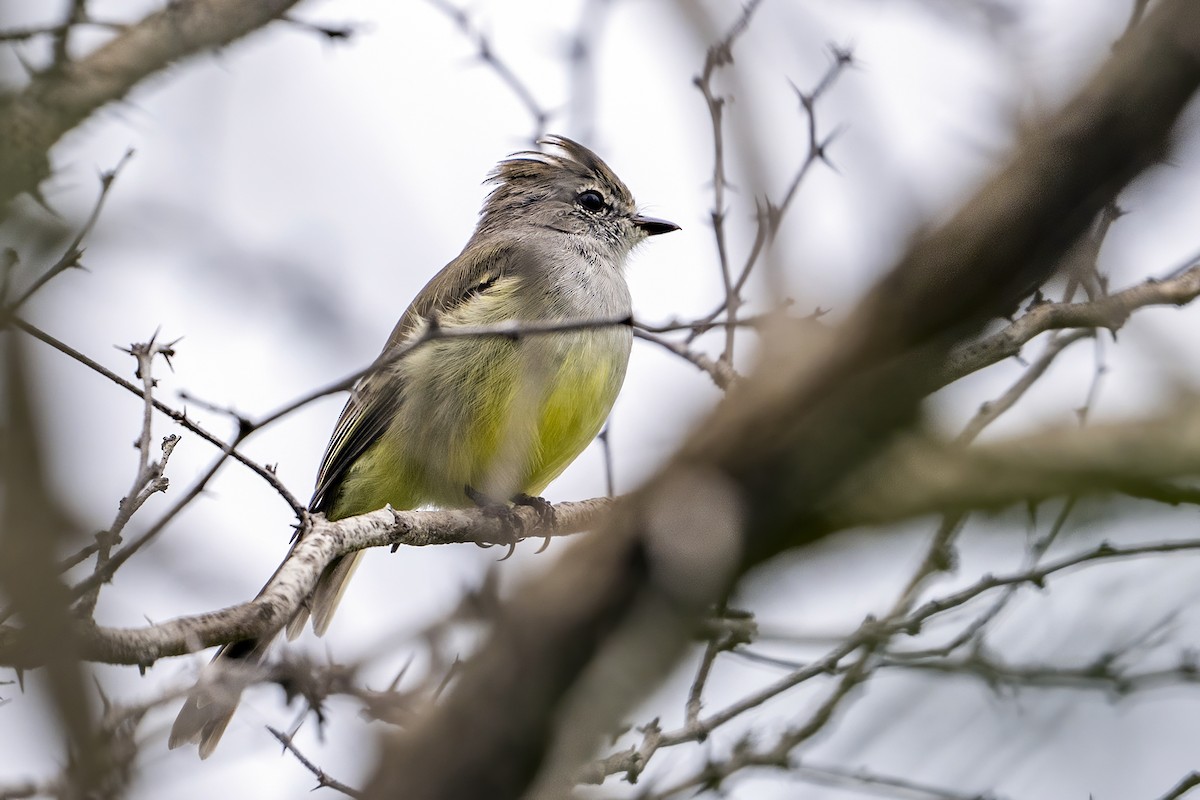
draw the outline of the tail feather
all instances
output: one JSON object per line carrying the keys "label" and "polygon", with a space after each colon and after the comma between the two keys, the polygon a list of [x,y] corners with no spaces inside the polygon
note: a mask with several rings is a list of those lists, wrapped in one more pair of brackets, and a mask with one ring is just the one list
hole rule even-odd
{"label": "tail feather", "polygon": [[235,711],[243,689],[252,681],[257,666],[263,661],[270,640],[248,640],[218,649],[213,659],[203,672],[196,686],[191,690],[172,727],[167,746],[172,750],[187,743],[198,743],[200,757],[204,759],[211,755],[219,742]]}
{"label": "tail feather", "polygon": [[302,633],[305,625],[310,617],[310,599],[306,599],[304,603],[289,622],[285,629],[287,639],[292,642]]}
{"label": "tail feather", "polygon": [[[236,710],[243,689],[254,680],[271,642],[272,638],[247,640],[220,648],[188,696],[173,725],[168,742],[171,749],[190,743],[198,743],[200,758],[207,758],[215,749]],[[330,563],[321,576],[307,605],[301,607],[286,628],[289,639],[295,639],[311,615],[315,632],[322,636],[329,627],[332,617],[363,554],[359,551],[339,558]]]}
{"label": "tail feather", "polygon": [[333,561],[326,569],[315,588],[311,604],[314,631],[319,637],[324,635],[355,571],[360,564],[364,551],[357,551]]}

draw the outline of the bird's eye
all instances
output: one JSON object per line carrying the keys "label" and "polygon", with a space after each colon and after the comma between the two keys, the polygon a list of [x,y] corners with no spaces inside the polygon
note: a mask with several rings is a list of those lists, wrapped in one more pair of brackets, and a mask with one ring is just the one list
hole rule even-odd
{"label": "bird's eye", "polygon": [[577,203],[584,209],[590,212],[596,213],[605,209],[607,205],[603,197],[599,192],[592,190],[581,192],[577,197]]}

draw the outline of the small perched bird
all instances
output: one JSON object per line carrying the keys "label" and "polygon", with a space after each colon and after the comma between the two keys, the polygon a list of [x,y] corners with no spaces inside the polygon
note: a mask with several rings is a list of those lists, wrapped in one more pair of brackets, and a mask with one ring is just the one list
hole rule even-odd
{"label": "small perched bird", "polygon": [[[552,151],[522,151],[501,162],[487,180],[494,186],[485,201],[476,230],[463,251],[423,288],[396,324],[373,371],[358,383],[340,416],[320,468],[310,509],[334,520],[383,508],[500,506],[508,501],[548,508],[538,494],[575,459],[603,427],[623,382],[633,336],[629,326],[611,323],[631,316],[631,298],[623,272],[628,253],[647,237],[678,230],[673,223],[639,214],[630,191],[602,160],[585,147],[563,136],[548,136],[538,142]],[[198,741],[201,758],[211,754],[235,710],[240,690],[205,680],[191,692],[172,729],[169,747]],[[288,625],[289,638],[300,633],[311,611],[315,633],[323,635],[361,557],[362,551],[334,560],[322,574],[308,605]],[[446,330],[506,323],[547,323],[596,320],[597,326],[539,334],[435,339],[403,352],[433,325]],[[257,663],[263,658],[270,639],[239,641],[219,649],[212,666]]]}

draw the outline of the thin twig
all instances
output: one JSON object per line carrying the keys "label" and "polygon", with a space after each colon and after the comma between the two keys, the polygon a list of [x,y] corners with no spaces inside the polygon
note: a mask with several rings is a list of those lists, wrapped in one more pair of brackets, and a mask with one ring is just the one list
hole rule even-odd
{"label": "thin twig", "polygon": [[[718,325],[724,325],[728,334],[731,324],[737,319],[743,290],[767,246],[777,233],[805,177],[817,162],[828,163],[828,148],[841,132],[840,127],[824,137],[819,137],[816,116],[816,103],[833,85],[844,70],[854,63],[852,52],[847,49],[834,46],[830,48],[833,60],[812,91],[806,93],[793,86],[808,119],[808,151],[779,203],[774,205],[768,200],[756,201],[756,229],[754,238],[731,289],[713,311],[696,322],[687,339],[689,344],[705,332]],[[730,269],[724,247],[723,229],[718,242],[718,254],[722,261],[722,276]],[[724,324],[716,321],[723,313],[727,316]]]}
{"label": "thin twig", "polygon": [[1191,793],[1191,790],[1200,787],[1200,772],[1193,772],[1181,779],[1179,783],[1160,798],[1159,800],[1178,800]]}
{"label": "thin twig", "polygon": [[[177,410],[154,398],[154,408],[168,417],[248,468],[268,483],[288,504],[297,516],[302,516],[306,509],[287,489],[272,471],[249,458],[236,449],[240,438],[229,444],[200,426],[188,417],[186,412]],[[91,369],[117,385],[140,397],[142,393],[138,387],[85,355],[24,320],[17,317],[12,324],[30,335]]]}
{"label": "thin twig", "polygon": [[330,776],[322,769],[302,754],[294,744],[292,737],[268,725],[267,730],[280,742],[282,746],[296,758],[317,780],[318,784],[317,788],[331,788],[353,798],[361,798],[363,793]]}
{"label": "thin twig", "polygon": [[1071,345],[1085,338],[1091,338],[1095,335],[1092,329],[1080,329],[1050,340],[1039,356],[1000,397],[982,404],[955,441],[962,445],[970,444],[985,428],[1014,406],[1045,373],[1061,353]]}
{"label": "thin twig", "polygon": [[249,423],[246,434],[258,430],[320,398],[352,389],[360,379],[385,369],[405,358],[414,351],[432,342],[462,338],[506,338],[514,341],[526,337],[618,326],[632,326],[632,317],[622,316],[613,318],[536,321],[511,320],[488,325],[443,327],[437,324],[430,324],[403,345],[383,354],[369,365],[335,381],[304,394],[263,417]]}
{"label": "thin twig", "polygon": [[105,581],[95,581],[89,590],[81,596],[74,609],[81,618],[90,618],[94,612],[101,587],[115,572],[108,564],[113,546],[120,543],[123,530],[133,516],[154,494],[167,491],[168,483],[165,474],[166,465],[180,438],[174,435],[165,438],[161,445],[162,458],[156,462],[151,455],[154,402],[153,391],[157,383],[153,376],[153,361],[160,356],[170,364],[174,342],[164,344],[157,341],[157,331],[148,343],[131,345],[126,351],[137,359],[136,376],[142,380],[143,402],[142,426],[136,444],[139,454],[139,462],[131,488],[118,504],[118,513],[111,526],[96,536],[96,561],[93,574],[104,573]]}
{"label": "thin twig", "polygon": [[664,348],[694,365],[710,377],[714,384],[722,390],[728,390],[740,377],[729,362],[719,360],[715,361],[706,355],[691,349],[687,344],[654,334],[644,330],[634,328],[634,337],[659,345]]}
{"label": "thin twig", "polygon": [[735,328],[731,321],[736,320],[741,301],[735,290],[725,230],[727,178],[726,174],[723,117],[725,98],[718,95],[713,88],[713,78],[717,70],[733,62],[732,49],[735,42],[747,29],[756,10],[761,5],[761,0],[751,0],[723,38],[708,48],[701,73],[692,80],[703,96],[709,114],[713,152],[712,193],[713,202],[710,214],[724,294],[724,308],[728,310],[729,323],[725,326],[725,345],[719,360],[727,364],[732,362]]}
{"label": "thin twig", "polygon": [[597,437],[602,449],[606,492],[606,496],[610,498],[615,497],[615,484],[612,451],[610,438],[611,420],[605,424],[605,426]]}
{"label": "thin twig", "polygon": [[6,315],[14,315],[34,294],[55,277],[68,269],[81,266],[79,260],[83,253],[81,246],[83,240],[92,230],[97,222],[111,188],[118,175],[134,154],[134,149],[128,149],[112,169],[100,174],[100,192],[89,216],[58,261],[29,286],[6,310]]}
{"label": "thin twig", "polygon": [[491,40],[473,21],[467,11],[443,0],[428,0],[429,4],[443,13],[452,20],[466,37],[471,40],[478,52],[478,56],[512,92],[534,121],[534,131],[531,139],[535,144],[544,134],[550,114],[540,104],[529,87],[504,60],[497,56]]}
{"label": "thin twig", "polygon": [[1186,305],[1200,296],[1200,264],[1192,264],[1164,279],[1150,279],[1127,289],[1092,301],[1075,303],[1040,303],[999,331],[953,349],[937,377],[938,385],[945,385],[986,366],[1019,354],[1021,347],[1040,334],[1052,330],[1076,328],[1103,328],[1114,331],[1119,330],[1136,309],[1156,305]]}

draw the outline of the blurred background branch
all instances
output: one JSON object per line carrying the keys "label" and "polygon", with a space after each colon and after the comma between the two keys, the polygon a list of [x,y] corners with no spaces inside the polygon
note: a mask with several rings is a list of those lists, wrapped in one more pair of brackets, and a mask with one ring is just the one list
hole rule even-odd
{"label": "blurred background branch", "polygon": [[[944,168],[958,183],[945,209],[911,195],[882,223],[870,215],[889,178],[887,159],[870,156],[861,141],[874,140],[881,154],[911,146],[863,85],[886,85],[880,40],[824,30],[808,5],[661,5],[581,0],[555,29],[547,7],[532,15],[485,5],[418,4],[386,41],[389,58],[418,51],[422,39],[439,38],[445,59],[402,68],[352,63],[354,48],[293,81],[294,54],[256,43],[225,54],[224,47],[275,20],[340,44],[376,35],[375,24],[309,22],[292,16],[293,2],[178,1],[146,10],[103,0],[64,0],[53,18],[0,29],[0,45],[25,71],[0,95],[0,343],[5,345],[0,483],[0,685],[11,731],[32,715],[57,759],[0,774],[0,797],[161,796],[177,786],[161,772],[162,718],[188,683],[163,658],[278,630],[332,557],[359,547],[409,546],[316,659],[304,644],[229,680],[271,701],[242,709],[244,741],[286,748],[294,784],[377,797],[763,797],[763,781],[830,792],[815,798],[1008,796],[1011,775],[954,772],[948,752],[926,749],[921,759],[879,759],[913,725],[968,685],[993,695],[993,708],[975,717],[1000,721],[1004,707],[1036,691],[1038,708],[1054,706],[1056,694],[1196,697],[1186,589],[1169,586],[1199,545],[1188,527],[1200,498],[1195,364],[1184,318],[1153,307],[1190,305],[1200,296],[1196,259],[1148,257],[1129,248],[1125,226],[1145,221],[1148,190],[1140,187],[1194,162],[1194,115],[1184,109],[1200,80],[1200,12],[1186,0],[1132,1],[1096,41],[1118,41],[1109,62],[1070,100],[1045,82],[1027,86],[1046,95],[990,99],[991,86],[971,88],[1020,135],[968,146],[995,174]],[[390,315],[445,255],[433,222],[451,214],[450,189],[493,151],[564,126],[621,165],[639,196],[708,221],[704,256],[672,255],[662,287],[630,320],[655,383],[604,440],[605,474],[556,505],[556,524],[520,509],[517,530],[477,512],[384,510],[335,523],[308,517],[293,490],[304,491],[329,420],[323,405],[372,365],[367,352],[332,347],[341,295],[356,298],[341,323]],[[1004,2],[863,3],[851,31],[888,15],[889,39],[935,7],[949,39],[1008,53],[1018,75],[1029,38],[1022,11]],[[173,117],[161,103],[188,96],[190,75],[264,76],[270,91],[245,94],[251,106],[309,109],[332,124],[290,123],[288,135],[256,134],[260,120],[222,83],[221,102]],[[262,759],[233,746],[224,765],[170,762],[186,796],[260,775]],[[1045,609],[1089,600],[1097,641],[1027,644]],[[1200,785],[1178,761],[1137,770],[1139,793],[1181,799]],[[1157,357],[1113,365],[1150,320],[1169,320]],[[73,158],[115,166],[71,209]],[[200,182],[175,184],[161,143],[176,140]],[[838,251],[837,241],[878,239],[876,273]],[[247,599],[284,552],[288,523],[307,532],[258,598]],[[95,337],[80,320],[126,318],[136,333]],[[246,198],[251,174],[269,164],[278,195]],[[1148,604],[1120,629],[1103,596]],[[67,222],[21,200],[50,185]],[[78,156],[119,122],[119,154]],[[586,531],[563,552],[534,558],[531,544]],[[209,135],[211,118],[256,121],[227,140]],[[78,435],[117,429],[136,457]],[[197,368],[209,342],[232,391]],[[112,342],[135,360],[134,380],[107,364]],[[1152,373],[1170,387],[1152,402],[1132,398]],[[505,553],[431,545],[508,545],[515,558],[494,570],[491,562]],[[65,389],[62,374],[104,378],[101,389]],[[389,731],[377,765],[364,745],[383,723]],[[356,256],[364,230],[382,235],[383,251]],[[546,331],[506,328],[453,335],[526,337]],[[443,121],[479,141],[479,155],[443,132]],[[78,499],[94,484],[107,487],[99,512]],[[1005,741],[1053,741],[1028,723]],[[316,197],[312,216],[296,214],[283,198]],[[107,405],[109,394],[135,404],[133,423]],[[687,167],[645,192],[640,188],[677,160]],[[1102,10],[1077,8],[1073,30],[1104,18]],[[1081,397],[1069,404],[1046,385],[1076,383]],[[463,54],[486,68],[455,84]],[[438,559],[480,568],[448,578]],[[132,703],[126,677],[154,683]],[[303,140],[304,162],[273,162]],[[333,187],[370,175],[349,200]],[[946,100],[958,120],[988,115]],[[1133,267],[1110,278],[1113,248]],[[231,244],[239,235],[267,242],[243,253]],[[121,268],[144,248],[154,267]],[[288,286],[286,312],[270,304],[278,286]],[[243,483],[275,505],[265,517]],[[629,443],[653,453],[636,471]],[[217,457],[189,451],[193,439],[217,447]],[[1178,606],[1160,614],[1149,606],[1160,594]],[[321,226],[345,231],[327,251]],[[338,360],[306,371],[324,347]],[[1179,525],[1149,524],[1179,506]],[[138,181],[161,172],[150,201]],[[192,56],[221,50],[218,70]],[[625,68],[656,52],[655,70]],[[399,183],[404,192],[384,198],[378,186]],[[170,586],[165,598],[149,589],[156,577]]]}

